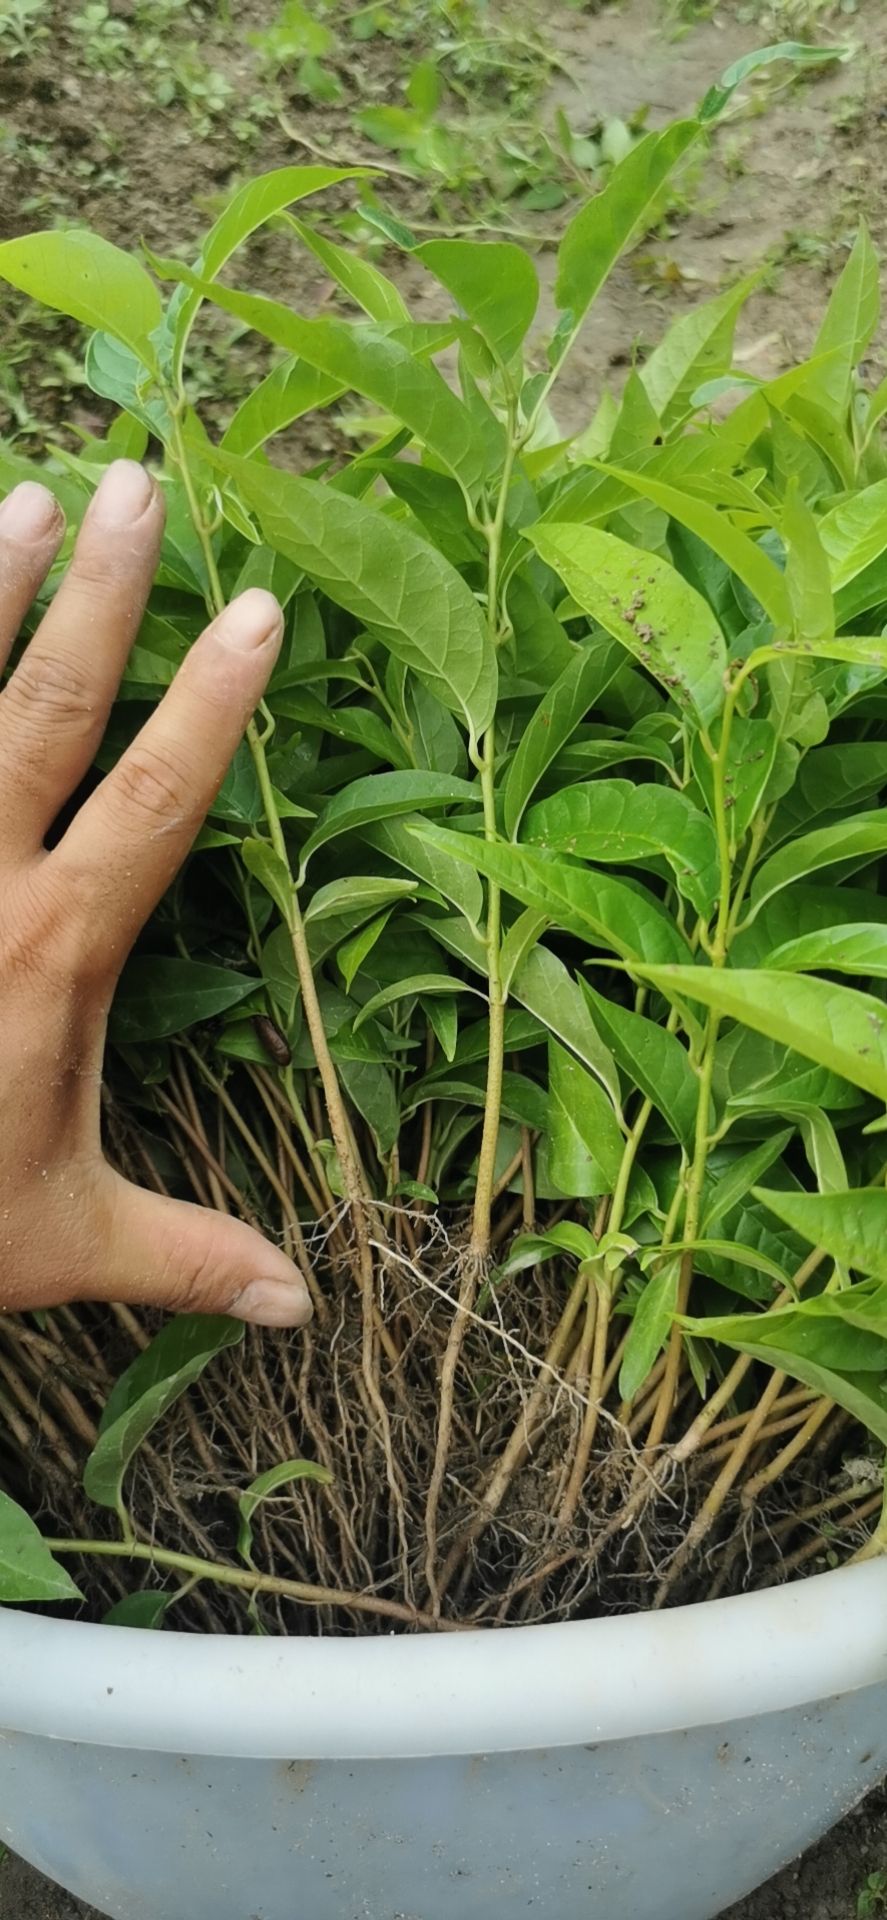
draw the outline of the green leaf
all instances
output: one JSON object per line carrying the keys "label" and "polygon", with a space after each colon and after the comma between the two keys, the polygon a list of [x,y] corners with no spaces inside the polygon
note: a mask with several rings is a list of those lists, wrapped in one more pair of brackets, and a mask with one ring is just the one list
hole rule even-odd
{"label": "green leaf", "polygon": [[774,1214],[815,1247],[821,1247],[836,1262],[867,1277],[887,1282],[887,1190],[880,1187],[816,1194],[759,1189],[755,1194]]}
{"label": "green leaf", "polygon": [[452,1063],[455,1058],[458,1041],[458,1026],[459,1014],[458,1003],[455,997],[426,998],[420,995],[420,1002],[422,1009],[448,1063]]}
{"label": "green leaf", "polygon": [[[317,192],[344,181],[372,176],[373,170],[365,167],[337,168],[322,166],[296,166],[272,170],[249,181],[235,192],[205,237],[195,271],[195,278],[212,281],[240,245],[272,217],[287,207]],[[170,304],[167,326],[173,342],[173,370],[180,372],[189,334],[204,295],[183,287],[178,289]]]}
{"label": "green leaf", "polygon": [[825,929],[779,945],[767,958],[768,967],[793,972],[821,971],[846,973],[872,978],[887,978],[887,927],[882,923],[851,923]]}
{"label": "green leaf", "polygon": [[435,889],[462,914],[470,929],[477,930],[482,919],[484,908],[483,888],[476,874],[445,850],[425,843],[414,830],[420,823],[421,815],[413,814],[400,818],[388,818],[360,828],[361,838],[419,880]]}
{"label": "green leaf", "polygon": [[640,1294],[630,1326],[619,1376],[619,1393],[622,1400],[630,1403],[643,1385],[668,1338],[677,1307],[681,1263],[679,1258],[671,1258],[662,1262],[654,1276],[647,1280]]}
{"label": "green leaf", "polygon": [[674,1034],[645,1016],[604,997],[582,979],[579,984],[596,1025],[619,1065],[634,1084],[663,1116],[679,1142],[688,1149],[693,1145],[699,1101],[699,1086],[686,1050]]}
{"label": "green leaf", "polygon": [[330,1485],[334,1477],[328,1469],[317,1463],[303,1459],[290,1459],[281,1462],[257,1476],[238,1499],[240,1522],[237,1543],[238,1552],[249,1564],[251,1556],[253,1538],[251,1522],[258,1506],[281,1488],[297,1481],[307,1479],[317,1484]]}
{"label": "green leaf", "polygon": [[153,1590],[128,1594],[112,1606],[103,1618],[102,1625],[145,1630],[157,1630],[161,1628],[165,1614],[175,1596],[171,1591]]}
{"label": "green leaf", "polygon": [[597,1080],[565,1049],[552,1040],[549,1044],[549,1086],[548,1119],[550,1138],[550,1169],[553,1180],[563,1193],[577,1197],[597,1197],[613,1191],[620,1171],[624,1140],[608,1097]]}
{"label": "green leaf", "polygon": [[338,948],[336,959],[344,980],[346,992],[350,994],[353,982],[387,926],[391,913],[390,909],[368,922]]}
{"label": "green leaf", "polygon": [[169,1037],[226,1011],[255,992],[262,982],[217,965],[186,959],[138,954],[127,963],[111,1010],[110,1039],[118,1046]]}
{"label": "green leaf", "polygon": [[569,310],[574,325],[578,323],[600,290],[623,250],[644,232],[661,202],[663,188],[690,147],[700,137],[701,125],[694,119],[671,124],[663,133],[648,133],[612,171],[606,185],[572,218],[559,245],[556,296],[559,307]]}
{"label": "green leaf", "polygon": [[723,707],[727,647],[710,607],[667,562],[596,528],[550,523],[527,530],[540,556],[558,573],[575,601],[656,677],[683,711],[695,714],[701,726],[708,727]]}
{"label": "green leaf", "polygon": [[665,430],[680,421],[691,411],[694,393],[701,383],[727,371],[731,367],[736,320],[758,282],[756,275],[751,276],[712,300],[703,303],[675,321],[641,368],[639,376],[657,417]]}
{"label": "green leaf", "polygon": [[306,414],[326,407],[345,391],[341,381],[319,371],[301,359],[275,368],[241,402],[221,439],[221,449],[230,455],[249,456],[273,436]]}
{"label": "green leaf", "polygon": [[503,818],[508,837],[515,838],[525,809],[544,773],[574,732],[577,726],[623,664],[619,647],[587,648],[578,651],[544,696],[523,733],[506,775],[503,790]]}
{"label": "green leaf", "polygon": [[842,499],[818,521],[819,538],[829,560],[832,590],[837,592],[860,574],[887,550],[887,480],[881,480]]}
{"label": "green leaf", "polygon": [[793,1136],[794,1129],[790,1127],[772,1136],[750,1151],[735,1158],[709,1187],[700,1229],[704,1238],[710,1237],[712,1228],[722,1221],[726,1220],[756,1183],[781,1156]]}
{"label": "green leaf", "polygon": [[64,1601],[81,1599],[82,1595],[65,1570],[52,1556],[33,1521],[5,1492],[0,1492],[0,1599],[1,1603]]}
{"label": "green leaf", "polygon": [[851,254],[830,298],[822,324],[813,347],[813,356],[830,355],[820,372],[816,389],[817,398],[843,425],[849,404],[854,373],[876,331],[880,315],[879,263],[865,222],[861,221]]}
{"label": "green leaf", "polygon": [[558,956],[544,946],[535,946],[516,971],[511,986],[511,994],[530,1012],[599,1079],[609,1096],[617,1115],[621,1115],[621,1090],[618,1072],[612,1054],[597,1029],[581,987]]}
{"label": "green leaf", "polygon": [[751,1313],[683,1322],[688,1332],[710,1340],[722,1342],[804,1382],[824,1397],[834,1401],[887,1444],[887,1339],[842,1324],[841,1296],[824,1296],[762,1314]]}
{"label": "green leaf", "polygon": [[368,259],[361,257],[352,249],[340,246],[293,216],[287,216],[287,223],[335,282],[373,320],[381,325],[410,323],[410,312],[397,287]]}
{"label": "green leaf", "polygon": [[109,333],[129,346],[145,366],[154,367],[157,356],[149,337],[160,321],[162,310],[159,292],[138,260],[90,230],[61,229],[33,233],[0,244],[0,277],[46,306],[70,316],[86,326]]}
{"label": "green leaf", "polygon": [[862,801],[872,801],[887,783],[887,742],[867,739],[856,742],[847,740],[838,745],[820,747],[806,754],[799,769],[794,785],[781,803],[773,823],[772,836],[777,841],[808,827],[815,816],[832,812],[848,812]]}
{"label": "green leaf", "polygon": [[401,1124],[400,1109],[391,1074],[384,1065],[377,1062],[345,1058],[341,1048],[335,1044],[332,1049],[346,1093],[371,1130],[379,1156],[388,1155],[397,1143]]}
{"label": "green leaf", "polygon": [[246,869],[264,888],[275,903],[288,927],[292,922],[294,898],[293,881],[285,862],[269,842],[253,838],[246,838],[241,845],[241,855]]}
{"label": "green leaf", "polygon": [[303,915],[306,926],[314,922],[337,916],[343,912],[359,910],[369,915],[378,909],[415,896],[417,883],[388,876],[357,875],[333,881],[318,889],[307,906]]}
{"label": "green leaf", "polygon": [[523,904],[547,915],[551,922],[595,946],[608,947],[633,964],[637,959],[654,962],[686,957],[687,947],[682,935],[658,901],[640,885],[619,881],[605,873],[592,873],[563,857],[522,846],[488,842],[422,822],[414,832],[429,844],[475,867]]}
{"label": "green leaf", "polygon": [[543,1234],[521,1235],[514,1241],[504,1262],[497,1268],[493,1277],[494,1283],[511,1275],[555,1259],[561,1253],[580,1262],[596,1259],[598,1252],[598,1246],[592,1235],[576,1223],[564,1221],[546,1230]]}
{"label": "green leaf", "polygon": [[503,460],[503,432],[490,412],[478,418],[450,388],[436,369],[419,358],[407,344],[370,322],[350,323],[333,319],[307,319],[265,296],[240,293],[200,278],[168,262],[162,264],[165,272],[175,272],[203,298],[207,298],[338,383],[365,396],[404,424],[419,443],[427,447],[471,494],[477,494]]}
{"label": "green leaf", "polygon": [[756,874],[751,891],[751,906],[755,913],[776,893],[802,879],[809,874],[843,862],[854,862],[861,866],[887,850],[887,808],[859,814],[847,820],[814,831],[790,842],[767,860]]}
{"label": "green leaf", "polygon": [[370,823],[405,814],[438,809],[459,801],[477,802],[477,789],[473,784],[450,775],[436,774],[422,770],[405,770],[369,775],[355,781],[333,796],[324,808],[302,851],[303,868],[319,848],[343,834],[349,834]]}
{"label": "green leaf", "polygon": [[739,970],[652,966],[635,969],[670,998],[697,1001],[794,1049],[887,1103],[887,1010],[884,1003],[867,994],[804,975],[791,975],[773,969]]}
{"label": "green leaf", "polygon": [[190,1385],[197,1380],[217,1353],[242,1341],[245,1324],[222,1316],[188,1315],[170,1321],[116,1382],[102,1415],[98,1438],[84,1469],[83,1484],[88,1497],[103,1507],[116,1508],[120,1505],[123,1478],[132,1459],[156,1423]]}
{"label": "green leaf", "polygon": [[795,65],[814,66],[830,65],[847,57],[847,50],[837,46],[816,46],[805,43],[785,41],[749,53],[731,64],[722,75],[719,83],[707,92],[699,109],[699,118],[705,126],[721,115],[739,86],[751,75],[775,62],[786,60]]}
{"label": "green leaf", "polygon": [[363,1005],[354,1022],[355,1032],[367,1020],[384,1008],[406,998],[418,996],[445,995],[449,997],[458,992],[472,992],[480,995],[480,989],[472,987],[451,975],[425,974],[410,974],[382,988]]}
{"label": "green leaf", "polygon": [[530,254],[512,243],[456,240],[432,240],[415,248],[414,255],[449,291],[485,341],[498,363],[508,364],[520,348],[534,317],[539,297],[539,282]]}
{"label": "green leaf", "polygon": [[461,716],[474,744],[491,721],[496,702],[497,670],[493,644],[470,589],[439,552],[407,528],[375,509],[317,482],[221,455],[217,456],[236,482],[246,504],[255,511],[268,542],[299,564],[335,603],[346,608],[380,637],[394,656],[415,671],[447,709]]}
{"label": "green leaf", "polygon": [[645,472],[634,472],[607,464],[600,470],[618,480],[631,491],[649,500],[692,532],[717,554],[754,596],[776,626],[789,626],[791,617],[791,608],[784,576],[772,559],[730,519],[726,511],[691,493]]}
{"label": "green leaf", "polygon": [[628,780],[599,780],[573,785],[531,807],[525,823],[524,842],[591,860],[623,865],[663,858],[673,870],[678,891],[690,900],[704,920],[709,917],[718,894],[719,876],[717,844],[713,827],[684,794],[670,787],[638,786]]}
{"label": "green leaf", "polygon": [[781,520],[781,530],[787,553],[785,578],[792,609],[794,631],[805,644],[827,643],[834,638],[835,616],[828,559],[820,540],[816,520],[800,496],[797,481],[790,482]]}

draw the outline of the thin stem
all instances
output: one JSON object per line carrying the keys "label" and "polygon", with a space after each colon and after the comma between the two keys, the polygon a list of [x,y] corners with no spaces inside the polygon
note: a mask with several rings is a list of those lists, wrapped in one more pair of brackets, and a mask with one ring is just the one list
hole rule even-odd
{"label": "thin stem", "polygon": [[207,1580],[254,1594],[265,1593],[280,1595],[308,1605],[341,1607],[384,1616],[428,1629],[459,1630],[455,1623],[443,1623],[410,1606],[364,1593],[355,1593],[224,1566],[183,1553],[133,1541],[125,1542],[84,1539],[50,1539],[45,1543],[52,1554],[91,1557],[125,1558],[172,1569],[196,1580]]}

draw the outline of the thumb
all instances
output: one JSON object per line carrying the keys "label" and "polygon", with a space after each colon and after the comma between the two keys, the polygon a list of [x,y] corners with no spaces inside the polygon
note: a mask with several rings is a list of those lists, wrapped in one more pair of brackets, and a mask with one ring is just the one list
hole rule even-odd
{"label": "thumb", "polygon": [[177,1312],[227,1314],[264,1327],[301,1327],[310,1320],[313,1310],[306,1280],[286,1255],[245,1223],[205,1207],[152,1194],[129,1183],[115,1173],[110,1238],[104,1257],[104,1274],[94,1296]]}

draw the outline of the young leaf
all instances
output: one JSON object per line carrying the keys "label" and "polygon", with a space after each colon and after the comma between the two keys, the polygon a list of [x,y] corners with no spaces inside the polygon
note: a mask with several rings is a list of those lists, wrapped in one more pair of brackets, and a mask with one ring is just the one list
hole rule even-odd
{"label": "young leaf", "polygon": [[528,534],[540,555],[560,576],[574,600],[652,673],[665,687],[682,711],[695,715],[701,727],[707,728],[723,707],[727,648],[710,607],[667,562],[596,528],[550,523],[529,529]]}
{"label": "young leaf", "polygon": [[[234,194],[205,237],[196,268],[196,276],[208,281],[214,279],[240,245],[278,212],[310,195],[347,180],[371,177],[373,170],[364,167],[334,168],[323,166],[296,166],[272,170],[249,181]],[[173,371],[180,372],[189,333],[201,303],[202,295],[181,286],[170,303],[167,327],[174,343]]]}
{"label": "young leaf", "polygon": [[659,1111],[682,1146],[689,1149],[693,1143],[699,1099],[699,1086],[686,1050],[675,1036],[656,1022],[597,993],[583,978],[579,984],[596,1025],[623,1071]]}
{"label": "young leaf", "polygon": [[61,229],[28,234],[0,245],[0,277],[48,307],[66,314],[90,328],[108,332],[130,347],[144,366],[154,367],[157,355],[149,337],[161,320],[160,294],[141,264],[131,255],[89,230]]}
{"label": "young leaf", "polygon": [[880,480],[871,485],[842,499],[818,521],[819,538],[829,560],[832,589],[836,593],[854,579],[882,555],[887,547],[887,480]]}
{"label": "young leaf", "polygon": [[619,1076],[613,1056],[597,1029],[581,989],[582,983],[575,979],[559,957],[549,949],[540,945],[530,952],[515,973],[511,987],[512,994],[530,1012],[599,1079],[609,1096],[616,1114],[621,1117],[621,1090]]}
{"label": "young leaf", "polygon": [[861,221],[853,249],[828,303],[825,316],[813,347],[813,356],[829,356],[820,373],[816,388],[817,396],[833,416],[843,424],[849,405],[854,372],[877,328],[880,315],[879,263],[865,222]]}
{"label": "young leaf", "polygon": [[692,532],[718,555],[753,595],[776,626],[790,625],[791,607],[784,577],[775,563],[721,508],[675,484],[671,484],[647,472],[633,472],[607,465],[602,470],[642,497],[648,499]]}
{"label": "young leaf", "polygon": [[287,223],[334,280],[371,319],[381,325],[410,323],[410,312],[398,289],[370,260],[330,240],[293,216],[287,216]]}
{"label": "young leaf", "polygon": [[776,893],[811,873],[845,862],[863,865],[887,850],[887,809],[858,814],[833,826],[819,829],[790,842],[767,860],[756,874],[751,891],[751,909],[756,912]]}
{"label": "young leaf", "polygon": [[695,390],[705,381],[728,370],[731,364],[736,320],[758,280],[757,275],[751,276],[712,300],[692,309],[673,323],[663,339],[643,364],[639,377],[660,423],[666,430],[683,419],[691,409]]}
{"label": "young leaf", "polygon": [[251,1556],[253,1539],[251,1523],[258,1505],[281,1488],[300,1480],[308,1479],[317,1484],[330,1485],[334,1477],[328,1469],[317,1463],[302,1459],[291,1459],[279,1463],[257,1476],[238,1499],[240,1522],[237,1543],[238,1552],[249,1564]]}
{"label": "young leaf", "polygon": [[287,925],[291,925],[293,910],[293,882],[285,863],[268,841],[248,838],[242,842],[241,855],[246,869],[265,889],[274,901]]}
{"label": "young leaf", "polygon": [[138,954],[127,963],[113,1004],[110,1021],[110,1037],[117,1046],[169,1037],[230,1009],[256,991],[262,982],[222,967],[189,959]]}
{"label": "young leaf", "polygon": [[145,1630],[157,1630],[162,1627],[164,1616],[175,1596],[171,1591],[155,1590],[128,1594],[110,1608],[103,1618],[102,1625]]}
{"label": "young leaf", "polygon": [[883,1384],[887,1373],[887,1339],[843,1324],[839,1296],[830,1296],[767,1312],[684,1321],[688,1333],[724,1343],[804,1382],[825,1398],[833,1400],[887,1445],[887,1395]]}
{"label": "young leaf", "polygon": [[356,875],[330,882],[318,889],[307,906],[303,915],[306,926],[320,920],[336,917],[343,912],[358,909],[370,916],[378,909],[415,896],[417,889],[416,882],[385,876]]}
{"label": "young leaf", "polygon": [[766,959],[769,967],[792,972],[839,972],[874,978],[887,978],[887,927],[882,923],[850,923],[838,927],[826,928],[779,945]]}
{"label": "young leaf", "polygon": [[53,1557],[32,1520],[5,1492],[0,1492],[0,1604],[79,1600],[82,1595],[65,1570]]}
{"label": "young leaf", "polygon": [[354,1022],[355,1031],[383,1008],[409,997],[439,995],[450,997],[457,991],[480,994],[480,989],[471,986],[450,975],[438,974],[411,974],[382,988],[362,1006]]}
{"label": "young leaf", "polygon": [[[410,814],[400,818],[388,818],[360,828],[361,838],[376,850],[404,868],[418,880],[433,888],[456,908],[467,923],[463,930],[467,935],[480,927],[484,909],[483,889],[476,873],[445,850],[425,843],[414,830],[421,822],[420,814]],[[478,954],[483,970],[484,953],[478,948]]]}
{"label": "young leaf", "polygon": [[598,780],[571,786],[532,806],[525,823],[524,842],[595,861],[625,865],[662,858],[672,867],[679,892],[688,898],[702,917],[708,919],[719,890],[717,844],[713,827],[684,794],[670,787],[638,786],[628,780]]}
{"label": "young leaf", "polygon": [[84,1468],[83,1484],[88,1497],[98,1504],[112,1509],[119,1506],[124,1475],[133,1457],[159,1419],[201,1374],[215,1354],[243,1340],[244,1323],[224,1317],[192,1315],[171,1320],[116,1382],[103,1413],[97,1441]]}
{"label": "young leaf", "polygon": [[626,246],[644,232],[661,198],[663,188],[689,148],[700,137],[701,125],[696,119],[676,122],[662,133],[648,133],[614,169],[606,185],[572,218],[559,245],[556,298],[560,307],[569,311],[573,325],[578,325]]}
{"label": "young leaf", "polygon": [[834,1261],[867,1277],[887,1282],[887,1190],[881,1187],[815,1194],[758,1189],[755,1196],[775,1214],[814,1247],[822,1247]]}
{"label": "young leaf", "polygon": [[302,862],[304,867],[318,849],[336,837],[352,833],[367,824],[403,814],[438,809],[458,801],[477,802],[477,791],[473,784],[449,775],[434,774],[423,770],[404,770],[366,776],[341,789],[326,805],[302,852]]}
{"label": "young leaf", "polygon": [[520,348],[535,315],[539,294],[538,278],[530,254],[512,243],[494,242],[481,243],[458,240],[431,240],[414,249],[414,256],[445,286],[485,341],[497,362],[506,366]]}
{"label": "young leaf", "polygon": [[548,1124],[550,1136],[550,1172],[562,1193],[579,1197],[597,1197],[612,1191],[619,1174],[625,1143],[609,1100],[598,1080],[588,1073],[572,1055],[554,1041],[549,1042],[549,1083]]}
{"label": "young leaf", "polygon": [[489,724],[495,708],[497,673],[494,648],[470,589],[440,553],[405,526],[325,485],[226,456],[222,464],[236,481],[245,503],[254,510],[270,544],[297,562],[335,603],[346,608],[381,638],[394,656],[415,672],[448,709],[462,716],[474,743]]}
{"label": "young leaf", "polygon": [[805,43],[786,41],[755,50],[733,62],[721,77],[720,82],[707,92],[699,109],[699,119],[705,127],[721,115],[739,86],[754,73],[771,64],[785,60],[795,65],[808,66],[828,65],[847,57],[847,50],[834,46],[816,46]]}
{"label": "young leaf", "polygon": [[525,906],[545,914],[552,923],[595,946],[609,947],[628,962],[686,959],[688,948],[680,932],[658,901],[640,885],[617,880],[606,873],[592,872],[571,863],[567,858],[522,846],[488,842],[422,822],[414,831],[429,844],[475,867]]}
{"label": "young leaf", "polygon": [[476,494],[503,460],[502,430],[488,411],[480,418],[453,393],[437,370],[415,355],[406,343],[370,323],[349,323],[332,319],[307,319],[263,295],[241,294],[166,263],[159,263],[164,272],[175,272],[202,298],[207,298],[344,387],[360,393],[405,425],[420,444],[428,447],[469,493]]}
{"label": "young leaf", "polygon": [[507,834],[514,840],[526,807],[547,768],[555,759],[587,712],[614,677],[623,663],[621,651],[616,645],[579,649],[542,699],[523,734],[507,771],[503,791],[503,818]]}
{"label": "young leaf", "polygon": [[701,1223],[703,1238],[709,1238],[714,1227],[727,1219],[756,1183],[781,1156],[793,1136],[791,1127],[771,1136],[753,1149],[733,1160],[709,1187]]}
{"label": "young leaf", "polygon": [[671,999],[697,1001],[794,1049],[887,1103],[887,1006],[868,994],[805,975],[794,975],[763,968],[758,971],[697,968],[679,966],[634,968]]}
{"label": "young leaf", "polygon": [[220,448],[231,455],[249,456],[276,434],[306,414],[327,406],[345,391],[342,382],[297,359],[275,368],[241,402],[222,437]]}
{"label": "young leaf", "polygon": [[647,1279],[640,1294],[630,1326],[619,1376],[619,1393],[623,1401],[632,1401],[644,1383],[668,1338],[676,1310],[681,1263],[679,1257],[664,1260],[652,1278]]}

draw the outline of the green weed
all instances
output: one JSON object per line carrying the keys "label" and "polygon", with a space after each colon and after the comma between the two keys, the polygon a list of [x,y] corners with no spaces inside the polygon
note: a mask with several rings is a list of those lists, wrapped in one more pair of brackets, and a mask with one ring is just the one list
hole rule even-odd
{"label": "green weed", "polygon": [[877,1871],[870,1874],[858,1896],[856,1910],[857,1920],[872,1920],[872,1917],[887,1912],[887,1872]]}

